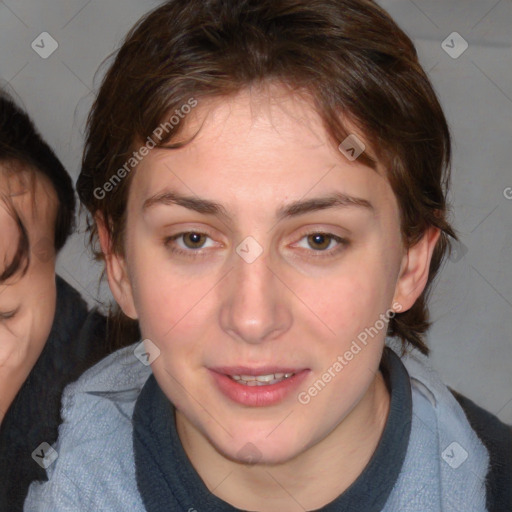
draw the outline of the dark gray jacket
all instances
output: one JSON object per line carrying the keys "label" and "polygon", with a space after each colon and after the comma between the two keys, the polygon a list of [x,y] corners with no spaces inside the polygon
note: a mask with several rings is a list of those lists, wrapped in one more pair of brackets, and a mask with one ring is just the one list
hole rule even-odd
{"label": "dark gray jacket", "polygon": [[59,276],[56,276],[57,295],[56,312],[49,338],[37,362],[10,407],[0,427],[0,511],[16,512],[21,511],[30,483],[37,480],[47,481],[46,471],[32,459],[31,453],[43,442],[52,444],[57,440],[58,428],[61,422],[60,406],[63,389],[67,384],[76,380],[83,372],[110,352],[106,342],[106,318],[95,309],[89,311],[87,305],[78,292]]}

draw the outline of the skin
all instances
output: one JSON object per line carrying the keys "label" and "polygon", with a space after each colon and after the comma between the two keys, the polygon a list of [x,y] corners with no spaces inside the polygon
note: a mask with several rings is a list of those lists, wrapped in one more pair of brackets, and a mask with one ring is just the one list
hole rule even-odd
{"label": "skin", "polygon": [[[143,337],[151,340],[162,351],[151,367],[159,385],[176,408],[176,424],[184,449],[198,474],[213,493],[233,506],[248,510],[282,511],[309,510],[321,507],[340,495],[361,473],[376,448],[389,412],[389,394],[379,368],[386,329],[382,329],[308,405],[299,404],[296,392],[277,405],[253,408],[233,403],[216,389],[207,368],[216,366],[277,364],[311,369],[307,379],[298,391],[307,390],[349,347],[357,335],[395,305],[403,312],[411,307],[426,285],[429,264],[439,231],[431,228],[417,245],[407,251],[401,242],[398,205],[381,167],[378,173],[355,161],[350,163],[329,141],[320,120],[306,99],[292,96],[276,84],[268,89],[246,90],[231,98],[203,100],[187,118],[183,137],[191,136],[205,122],[196,139],[181,150],[153,150],[139,165],[129,192],[124,256],[113,251],[101,217],[97,217],[101,245],[106,257],[108,280],[115,298],[128,316],[139,320]],[[375,212],[359,207],[328,208],[276,222],[275,210],[292,201],[328,195],[334,190],[369,200]],[[189,196],[205,198],[221,203],[229,214],[229,221],[173,204],[160,204],[143,211],[143,204],[150,196],[169,189]],[[263,253],[249,265],[234,250],[249,235],[263,247]],[[350,240],[346,247],[329,238],[324,244],[309,240],[307,233],[327,232]],[[257,447],[259,461],[253,465],[244,464],[243,449],[249,442]],[[183,236],[166,246],[164,238],[189,231],[208,234],[197,241]],[[172,248],[188,251],[185,255],[172,252]],[[203,256],[188,255],[200,251]]]}
{"label": "skin", "polygon": [[[49,181],[43,176],[37,176],[34,189],[35,207],[33,206],[31,189],[25,171],[16,178],[7,174],[4,169],[0,168],[0,192],[11,196],[11,200],[28,233],[31,250],[30,264],[24,277],[19,272],[0,284],[0,422],[41,354],[51,329],[55,312],[56,298],[55,267],[55,257],[53,246],[57,197]],[[3,271],[5,262],[11,262],[18,245],[19,231],[5,204],[0,200],[0,259]]]}

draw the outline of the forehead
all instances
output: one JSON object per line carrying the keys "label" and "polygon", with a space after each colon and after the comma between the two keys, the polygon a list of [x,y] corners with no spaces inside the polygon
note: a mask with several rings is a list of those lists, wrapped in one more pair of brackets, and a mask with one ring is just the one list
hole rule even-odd
{"label": "forehead", "polygon": [[12,243],[17,241],[19,236],[19,230],[13,217],[11,209],[9,206],[4,200],[0,199],[0,232],[3,234],[0,238],[0,261],[2,265],[0,265],[0,275],[3,270],[2,266],[5,260],[10,260],[14,254],[16,246]]}
{"label": "forehead", "polygon": [[0,164],[0,230],[2,234],[2,242],[0,246],[0,257],[3,261],[8,260],[8,253],[16,251],[20,233],[20,229],[17,222],[17,216],[26,230],[31,244],[36,243],[39,239],[46,237],[53,240],[55,219],[58,202],[57,194],[48,178],[39,173],[25,169],[15,168],[11,165]]}
{"label": "forehead", "polygon": [[[282,88],[275,87],[271,90],[245,90],[234,96],[226,98],[214,98],[203,101],[185,118],[180,140],[194,139],[179,150],[155,149],[140,162],[134,175],[129,200],[140,205],[150,196],[168,187],[190,195],[220,199],[224,202],[243,203],[247,209],[251,205],[255,208],[267,201],[280,202],[305,196],[323,194],[335,190],[353,195],[372,196],[379,202],[390,198],[382,191],[389,188],[383,168],[372,169],[356,161],[349,161],[337,148],[328,136],[321,119],[307,98],[291,94]],[[358,137],[364,141],[363,134],[357,133]],[[348,129],[353,127],[346,122]]]}
{"label": "forehead", "polygon": [[9,201],[22,205],[25,210],[29,209],[35,213],[42,213],[49,209],[56,209],[58,202],[57,194],[49,178],[40,172],[23,164],[15,162],[0,162],[0,197]]}

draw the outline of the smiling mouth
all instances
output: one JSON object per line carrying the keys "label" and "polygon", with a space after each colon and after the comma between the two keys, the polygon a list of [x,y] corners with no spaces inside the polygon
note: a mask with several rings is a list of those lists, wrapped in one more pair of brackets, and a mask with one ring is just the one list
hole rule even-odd
{"label": "smiling mouth", "polygon": [[275,384],[284,381],[296,374],[292,372],[290,373],[278,373],[263,375],[256,376],[248,375],[226,375],[231,379],[240,384],[247,386],[265,386]]}
{"label": "smiling mouth", "polygon": [[311,369],[300,369],[296,367],[271,365],[264,367],[237,366],[209,368],[210,373],[217,388],[225,397],[238,404],[251,407],[262,407],[276,405],[291,395],[293,391],[306,379]]}

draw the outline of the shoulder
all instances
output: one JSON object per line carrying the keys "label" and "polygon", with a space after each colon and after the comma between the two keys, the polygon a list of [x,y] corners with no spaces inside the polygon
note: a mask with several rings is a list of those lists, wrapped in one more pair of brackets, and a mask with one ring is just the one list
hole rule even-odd
{"label": "shoulder", "polygon": [[476,404],[468,398],[449,387],[448,388],[461,406],[471,426],[489,452],[489,470],[486,483],[488,491],[488,510],[512,510],[512,426],[502,422],[494,415]]}
{"label": "shoulder", "polygon": [[134,350],[138,343],[115,351],[84,372],[80,378],[66,387],[63,394],[61,410],[65,425],[68,429],[76,424],[75,435],[79,428],[84,430],[83,435],[96,428],[95,420],[100,411],[111,414],[113,420],[117,419],[115,411],[131,415],[136,400],[145,382],[151,374],[151,367],[143,365],[135,356]]}
{"label": "shoulder", "polygon": [[118,391],[134,384],[138,386],[141,382],[145,382],[151,373],[151,367],[143,365],[135,355],[134,351],[139,342],[115,351],[84,372],[78,380],[66,388],[65,394],[77,392],[98,391]]}
{"label": "shoulder", "polygon": [[438,436],[443,441],[443,447],[448,446],[455,439],[473,455],[463,464],[469,480],[478,473],[485,482],[486,500],[487,509],[491,512],[497,511],[512,510],[512,427],[503,423],[494,415],[476,404],[468,398],[445,385],[426,356],[413,351],[400,358],[406,367],[416,396],[422,395],[427,409],[429,401],[437,415]]}
{"label": "shoulder", "polygon": [[[482,440],[491,446],[497,446],[510,450],[512,447],[512,425],[508,425],[502,422],[499,418],[477,404],[465,396],[448,386],[448,388],[463,409],[472,426]],[[512,457],[509,462],[512,468]]]}
{"label": "shoulder", "polygon": [[[31,484],[24,510],[68,510],[78,506],[82,509],[139,510],[132,505],[140,501],[136,486],[132,448],[132,427],[131,418],[136,400],[145,382],[151,374],[151,368],[142,364],[134,355],[135,344],[114,352],[89,369],[75,382],[66,387],[62,400],[62,421],[57,442],[49,450],[55,459],[47,468],[48,482]],[[39,503],[48,504],[48,508],[41,509]]]}

